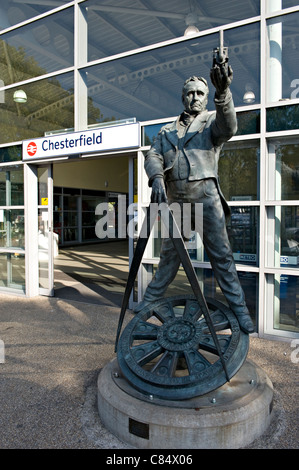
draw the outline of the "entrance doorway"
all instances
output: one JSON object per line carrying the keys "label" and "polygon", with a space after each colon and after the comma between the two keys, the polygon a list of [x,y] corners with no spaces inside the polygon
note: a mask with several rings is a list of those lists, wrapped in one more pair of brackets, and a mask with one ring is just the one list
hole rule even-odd
{"label": "entrance doorway", "polygon": [[[89,158],[75,158],[41,164],[31,163],[25,165],[26,197],[27,205],[33,210],[27,211],[26,227],[27,247],[26,286],[27,296],[38,295],[55,296],[87,302],[106,303],[110,305],[120,305],[129,269],[129,264],[133,254],[133,239],[127,237],[126,230],[120,230],[123,214],[127,217],[126,206],[135,200],[137,192],[137,151],[125,153],[96,156]],[[102,237],[96,232],[97,222],[104,219],[105,214],[98,212],[98,205],[104,202],[109,208],[109,236]],[[118,199],[121,195],[125,211],[117,212],[119,207]]]}
{"label": "entrance doorway", "polygon": [[[54,262],[54,293],[56,297],[86,302],[120,306],[129,269],[130,252],[132,248],[125,232],[121,231],[119,225],[123,215],[118,213],[120,199],[124,206],[125,212],[128,204],[134,200],[136,174],[136,155],[131,153],[97,158],[86,158],[65,162],[53,163],[53,228],[54,234],[58,239],[58,245]],[[108,221],[107,231],[108,235],[104,238],[99,238],[95,228],[104,213],[97,209],[101,203],[109,209],[109,217],[106,211],[104,215]]]}

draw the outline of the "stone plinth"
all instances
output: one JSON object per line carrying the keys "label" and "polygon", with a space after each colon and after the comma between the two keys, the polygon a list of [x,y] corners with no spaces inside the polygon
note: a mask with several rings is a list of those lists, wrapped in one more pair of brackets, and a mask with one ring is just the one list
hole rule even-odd
{"label": "stone plinth", "polygon": [[138,392],[123,378],[116,359],[106,365],[98,377],[98,410],[102,421],[106,428],[121,440],[136,448],[151,449],[231,449],[245,447],[265,432],[270,423],[273,397],[273,389],[272,384],[265,372],[251,361],[247,360],[236,375],[227,383],[218,389],[207,394],[187,400],[175,401],[168,401],[145,395]]}

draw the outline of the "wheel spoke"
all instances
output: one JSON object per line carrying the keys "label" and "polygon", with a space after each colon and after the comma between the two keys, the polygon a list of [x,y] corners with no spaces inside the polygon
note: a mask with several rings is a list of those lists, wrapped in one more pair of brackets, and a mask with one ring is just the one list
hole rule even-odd
{"label": "wheel spoke", "polygon": [[138,365],[142,366],[157,357],[161,353],[163,349],[162,348],[158,343],[157,341],[154,341],[150,342],[134,346],[131,349],[131,353],[135,360]]}
{"label": "wheel spoke", "polygon": [[[210,314],[211,319],[213,323],[215,331],[221,331],[230,328],[230,326],[229,322],[227,318],[220,310],[216,310]],[[202,329],[203,333],[208,333],[209,329],[205,321],[203,319],[202,324]]]}
{"label": "wheel spoke", "polygon": [[154,373],[159,376],[173,377],[175,373],[178,359],[178,354],[177,352],[165,351],[164,353],[153,368],[151,370],[152,373]]}
{"label": "wheel spoke", "polygon": [[[217,349],[214,343],[212,336],[208,334],[203,334],[201,337],[198,345],[199,349],[218,355]],[[218,339],[222,354],[223,353],[224,353],[228,345],[231,338],[231,336],[229,335],[217,335]]]}
{"label": "wheel spoke", "polygon": [[175,316],[172,305],[171,304],[167,304],[153,309],[153,315],[157,318],[163,323],[164,323],[169,320],[174,318]]}
{"label": "wheel spoke", "polygon": [[197,320],[201,315],[202,314],[201,309],[197,301],[193,300],[187,300],[184,312],[183,317],[185,320],[193,321],[193,322]]}
{"label": "wheel spoke", "polygon": [[134,330],[132,334],[133,341],[134,340],[153,340],[157,338],[158,330],[159,327],[157,325],[147,322],[141,320],[137,325]]}
{"label": "wheel spoke", "polygon": [[211,364],[201,353],[195,350],[190,350],[184,352],[185,357],[190,375],[199,373],[200,372],[210,366]]}

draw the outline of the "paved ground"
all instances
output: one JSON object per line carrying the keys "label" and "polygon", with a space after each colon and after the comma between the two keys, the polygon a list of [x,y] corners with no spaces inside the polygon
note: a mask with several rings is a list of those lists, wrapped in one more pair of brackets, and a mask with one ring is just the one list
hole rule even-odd
{"label": "paved ground", "polygon": [[[5,362],[0,364],[0,449],[123,449],[127,447],[103,428],[98,415],[96,404],[96,381],[101,368],[114,357],[114,341],[120,308],[112,304],[100,306],[93,304],[55,298],[38,297],[31,299],[0,295],[0,338],[5,344]],[[298,364],[291,359],[298,360],[299,354],[290,343],[251,338],[249,358],[264,369],[274,385],[274,413],[272,423],[266,434],[251,445],[250,449],[298,449]]]}

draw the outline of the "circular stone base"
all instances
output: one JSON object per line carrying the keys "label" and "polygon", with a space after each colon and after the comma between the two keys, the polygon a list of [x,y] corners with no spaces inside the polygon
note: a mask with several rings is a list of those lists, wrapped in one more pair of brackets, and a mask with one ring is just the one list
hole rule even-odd
{"label": "circular stone base", "polygon": [[103,368],[98,378],[98,411],[104,426],[122,441],[137,448],[151,449],[233,449],[245,447],[265,432],[270,423],[271,417],[273,394],[272,384],[264,371],[248,359],[236,375],[227,383],[212,392],[192,399],[177,401],[170,401],[158,399],[153,396],[147,396],[135,390],[122,376],[116,358]]}

